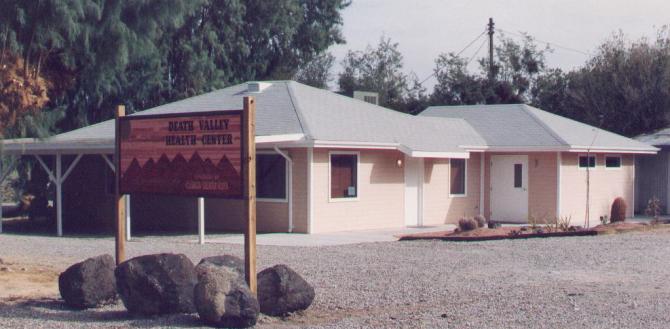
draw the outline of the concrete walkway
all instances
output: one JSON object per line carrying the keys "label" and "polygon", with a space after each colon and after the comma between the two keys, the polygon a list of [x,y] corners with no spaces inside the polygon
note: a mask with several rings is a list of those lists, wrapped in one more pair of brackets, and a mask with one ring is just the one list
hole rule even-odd
{"label": "concrete walkway", "polygon": [[[448,225],[417,227],[411,227],[392,229],[370,230],[340,232],[330,233],[305,234],[299,233],[270,233],[257,235],[257,245],[280,246],[298,246],[307,247],[330,246],[352,244],[397,241],[397,235],[415,233],[442,231],[455,229],[456,225]],[[210,235],[206,236],[206,243],[217,243],[240,244],[244,244],[244,236],[241,234],[231,234],[229,235]]]}

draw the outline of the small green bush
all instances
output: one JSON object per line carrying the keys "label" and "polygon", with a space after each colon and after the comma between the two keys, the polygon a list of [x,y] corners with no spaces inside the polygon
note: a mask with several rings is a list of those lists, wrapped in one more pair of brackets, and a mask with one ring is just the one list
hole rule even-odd
{"label": "small green bush", "polygon": [[625,200],[621,197],[617,197],[614,201],[611,207],[611,211],[610,220],[612,223],[617,222],[621,222],[625,221],[626,216],[626,212],[627,206]]}

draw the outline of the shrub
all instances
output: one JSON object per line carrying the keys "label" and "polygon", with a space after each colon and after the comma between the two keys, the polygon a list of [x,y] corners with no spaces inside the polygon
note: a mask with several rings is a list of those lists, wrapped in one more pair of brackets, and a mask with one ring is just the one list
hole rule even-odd
{"label": "shrub", "polygon": [[614,201],[612,205],[611,210],[610,220],[612,223],[617,222],[621,222],[625,221],[626,214],[626,210],[627,206],[625,201],[622,197],[617,197]]}
{"label": "shrub", "polygon": [[648,200],[647,208],[646,206],[645,213],[646,215],[655,218],[653,219],[657,219],[660,215],[661,211],[661,207],[660,200],[656,197],[655,196]]}
{"label": "shrub", "polygon": [[602,215],[604,216],[600,216],[600,221],[602,225],[606,225],[609,224],[609,216],[607,215]]}
{"label": "shrub", "polygon": [[482,215],[478,215],[474,217],[474,219],[476,222],[478,227],[481,228],[482,228],[487,226],[487,222],[486,218]]}
{"label": "shrub", "polygon": [[556,222],[557,228],[559,230],[565,232],[567,232],[571,226],[571,217],[569,216],[565,216],[558,218]]}
{"label": "shrub", "polygon": [[478,222],[471,218],[461,218],[458,222],[458,224],[460,231],[464,232],[466,231],[470,231],[476,229],[478,226]]}
{"label": "shrub", "polygon": [[528,221],[530,229],[534,231],[535,230],[540,226],[538,226],[538,222],[537,220],[534,216],[530,215],[528,217]]}

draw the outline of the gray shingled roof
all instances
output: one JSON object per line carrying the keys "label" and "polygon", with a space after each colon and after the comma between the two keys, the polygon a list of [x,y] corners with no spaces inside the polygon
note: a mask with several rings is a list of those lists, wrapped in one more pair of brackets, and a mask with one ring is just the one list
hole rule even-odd
{"label": "gray shingled roof", "polygon": [[636,137],[635,136],[635,140],[639,141],[646,144],[656,146],[670,146],[670,128],[665,128],[649,134],[643,134]]}
{"label": "gray shingled roof", "polygon": [[382,143],[399,144],[414,151],[435,152],[463,152],[466,146],[485,146],[484,141],[471,126],[461,119],[430,120],[391,110],[362,101],[330,92],[293,82],[290,85],[306,135],[314,140],[321,141]]}
{"label": "gray shingled roof", "polygon": [[[656,152],[655,148],[637,141],[602,130],[525,105],[487,105],[430,107],[417,116],[401,113],[325,90],[315,88],[291,81],[270,81],[268,87],[259,92],[247,92],[247,83],[241,84],[149,109],[131,115],[199,112],[216,110],[239,109],[242,105],[242,96],[255,96],[257,115],[256,134],[260,143],[264,137],[285,137],[287,142],[296,142],[296,136],[303,143],[357,145],[393,147],[410,154],[425,152],[452,154],[464,154],[469,150],[480,149],[555,150],[582,149],[589,148],[609,151]],[[114,126],[113,119],[51,137],[44,140],[23,140],[3,141],[5,150],[27,153],[81,150],[112,151],[114,146]]]}
{"label": "gray shingled roof", "polygon": [[419,116],[431,117],[464,118],[485,140],[489,148],[494,149],[516,148],[537,149],[588,149],[609,151],[656,152],[655,148],[635,140],[573,120],[550,113],[525,104],[511,104],[507,105],[436,106],[427,108]]}
{"label": "gray shingled roof", "polygon": [[[484,141],[467,122],[461,119],[436,119],[430,120],[401,113],[328,91],[311,87],[292,81],[270,81],[268,87],[260,92],[247,92],[247,84],[241,84],[142,111],[131,115],[136,115],[196,112],[241,108],[243,96],[253,96],[256,100],[256,136],[276,136],[302,134],[306,141],[366,143],[373,144],[387,144],[409,152],[457,152],[464,153],[469,146],[480,147],[485,146]],[[114,136],[114,123],[112,119],[103,122],[51,137],[41,141],[29,141],[23,140],[5,144],[8,150],[21,148],[32,151],[76,148],[81,146],[113,150]]]}

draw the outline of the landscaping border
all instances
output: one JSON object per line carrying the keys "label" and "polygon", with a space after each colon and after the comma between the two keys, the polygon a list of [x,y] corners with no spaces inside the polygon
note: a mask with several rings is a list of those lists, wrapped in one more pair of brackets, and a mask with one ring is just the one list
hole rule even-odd
{"label": "landscaping border", "polygon": [[438,240],[459,242],[476,241],[502,240],[507,239],[518,239],[539,238],[558,237],[581,236],[594,236],[599,234],[599,232],[595,230],[583,230],[585,231],[565,232],[556,232],[536,233],[532,233],[516,235],[509,235],[477,236],[444,236],[440,237],[436,236],[417,236],[407,235],[399,237],[399,241],[426,240]]}

